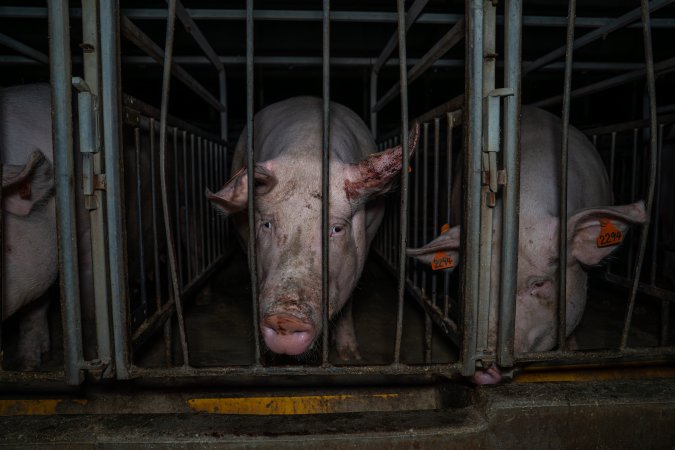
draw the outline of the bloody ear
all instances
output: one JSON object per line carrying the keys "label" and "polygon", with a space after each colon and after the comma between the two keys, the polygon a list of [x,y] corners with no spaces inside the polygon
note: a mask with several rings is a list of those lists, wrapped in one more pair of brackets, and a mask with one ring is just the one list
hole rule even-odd
{"label": "bloody ear", "polygon": [[[347,174],[344,186],[348,199],[352,201],[366,200],[371,197],[383,194],[392,189],[402,168],[403,145],[399,145],[378,153],[372,154],[366,159],[356,164],[350,164],[347,168]],[[409,155],[413,156],[419,139],[419,123],[415,122],[412,126],[409,137]]]}
{"label": "bloody ear", "polygon": [[442,233],[436,238],[429,243],[422,247],[417,249],[407,249],[407,255],[413,257],[426,264],[430,265],[433,270],[448,269],[451,271],[458,265],[459,259],[460,235],[460,226],[456,226]]}
{"label": "bloody ear", "polygon": [[[232,214],[246,209],[248,202],[248,177],[247,168],[243,167],[233,175],[227,183],[218,192],[212,193],[208,188],[206,191],[206,196],[217,209],[227,214]],[[273,173],[262,165],[256,164],[254,168],[255,195],[263,195],[270,191],[276,185],[277,180]]]}
{"label": "bloody ear", "polygon": [[574,214],[568,221],[568,239],[571,250],[571,255],[584,265],[597,265],[617,248],[624,238],[631,225],[644,223],[647,219],[643,201],[632,204],[585,209]]}

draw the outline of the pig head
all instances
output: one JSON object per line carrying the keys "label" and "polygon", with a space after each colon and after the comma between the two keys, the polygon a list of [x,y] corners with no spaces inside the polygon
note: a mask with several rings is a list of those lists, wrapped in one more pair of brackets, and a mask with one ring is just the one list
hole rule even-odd
{"label": "pig head", "polygon": [[[559,269],[559,164],[561,144],[561,120],[544,111],[524,106],[521,125],[521,154],[519,236],[514,349],[516,353],[551,350],[557,343],[557,321]],[[585,308],[587,275],[583,267],[598,265],[617,248],[631,225],[645,223],[646,216],[643,202],[613,207],[609,180],[601,159],[588,139],[577,129],[570,127],[569,141],[567,219],[562,221],[567,228],[567,259],[563,262],[566,272],[566,326],[565,335],[569,337],[578,324]],[[408,254],[430,264],[443,255],[459,263],[460,226],[456,224],[421,249],[409,249]],[[492,292],[493,298],[498,298],[498,281],[502,268],[498,256],[501,250],[501,204],[497,203],[492,238],[493,255],[498,255],[491,265]],[[494,349],[496,345],[497,312],[494,306],[489,316],[488,347]],[[498,370],[477,373],[473,380],[478,383],[493,383],[499,380]]]}
{"label": "pig head", "polygon": [[[254,151],[256,160],[253,177],[255,181],[254,207],[261,332],[267,347],[274,353],[300,355],[311,349],[322,331],[322,188],[321,180],[322,120],[321,99],[298,97],[274,104],[256,114],[254,124]],[[344,308],[361,274],[370,244],[382,219],[384,207],[378,197],[394,188],[402,168],[402,147],[398,146],[376,154],[374,142],[365,124],[351,110],[332,102],[330,110],[329,198],[325,200],[329,210],[329,317],[336,320],[334,336],[339,357],[343,359],[359,359],[359,355],[349,306]],[[225,214],[241,213],[248,209],[248,168],[243,166],[246,135],[244,131],[236,149],[232,177],[219,192],[207,194],[213,205]],[[248,242],[248,225],[244,214],[238,214],[239,233],[244,242]],[[416,126],[411,135],[410,150],[414,149],[418,135]]]}

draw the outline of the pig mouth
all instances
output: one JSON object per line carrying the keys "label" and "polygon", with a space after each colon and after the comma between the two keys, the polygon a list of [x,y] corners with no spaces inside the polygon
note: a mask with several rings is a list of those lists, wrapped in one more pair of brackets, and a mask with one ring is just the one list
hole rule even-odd
{"label": "pig mouth", "polygon": [[260,330],[266,345],[270,351],[279,354],[284,354],[292,356],[298,356],[303,354],[310,350],[314,344],[317,333],[316,327],[312,324],[289,314],[276,314],[274,315],[269,315],[262,321]]}

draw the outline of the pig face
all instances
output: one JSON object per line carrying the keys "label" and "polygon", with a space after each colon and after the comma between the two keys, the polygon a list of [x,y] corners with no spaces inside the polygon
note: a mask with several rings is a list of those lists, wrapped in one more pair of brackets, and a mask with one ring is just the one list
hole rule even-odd
{"label": "pig face", "polygon": [[[261,333],[268,348],[274,353],[299,355],[311,350],[322,330],[322,206],[321,161],[317,159],[299,159],[283,154],[271,160],[257,163],[254,169],[255,187],[255,235],[256,241]],[[392,189],[400,173],[402,149],[398,146],[370,156],[359,163],[353,164],[331,161],[329,167],[329,222],[328,226],[329,248],[329,317],[334,318],[348,300],[361,274],[373,231],[366,210],[367,205],[378,196]],[[240,212],[247,208],[247,169],[243,168],[217,193],[207,193],[208,198],[221,211],[227,214]],[[417,140],[417,126],[411,135],[410,148],[414,150]]]}
{"label": "pig face", "polygon": [[[557,344],[557,312],[559,296],[558,218],[544,214],[540,216],[521,216],[519,238],[515,330],[515,340],[514,345],[516,353],[550,350]],[[584,209],[577,212],[567,221],[568,251],[566,267],[566,336],[570,335],[578,324],[585,308],[587,276],[582,266],[596,266],[618,247],[619,241],[610,241],[611,246],[599,243],[598,239],[606,229],[618,230],[623,237],[632,224],[644,223],[646,216],[643,202],[626,205]],[[409,249],[407,254],[433,266],[434,259],[444,254],[459,263],[460,227],[456,225],[420,249]],[[492,308],[489,333],[490,345],[496,345],[496,310]],[[492,280],[498,280],[501,268],[499,263],[492,265]],[[492,243],[496,251],[499,246],[499,237]]]}

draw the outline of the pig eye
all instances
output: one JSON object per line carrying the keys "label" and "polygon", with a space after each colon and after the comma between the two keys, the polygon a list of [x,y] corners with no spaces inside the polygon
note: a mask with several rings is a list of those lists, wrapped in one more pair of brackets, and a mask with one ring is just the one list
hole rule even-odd
{"label": "pig eye", "polygon": [[272,222],[270,221],[266,221],[262,222],[262,227],[267,230],[271,230],[272,228]]}
{"label": "pig eye", "polygon": [[332,236],[337,235],[342,233],[344,229],[344,227],[340,225],[335,225],[330,228],[330,232],[329,235]]}
{"label": "pig eye", "polygon": [[553,292],[553,288],[551,280],[547,278],[537,279],[533,280],[530,284],[530,294],[542,298],[549,298]]}

